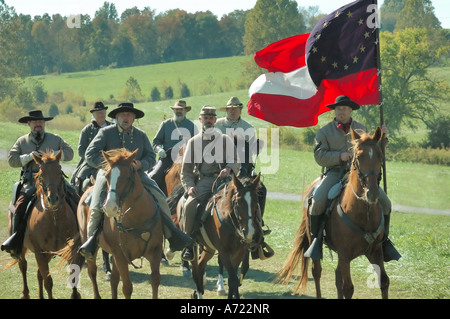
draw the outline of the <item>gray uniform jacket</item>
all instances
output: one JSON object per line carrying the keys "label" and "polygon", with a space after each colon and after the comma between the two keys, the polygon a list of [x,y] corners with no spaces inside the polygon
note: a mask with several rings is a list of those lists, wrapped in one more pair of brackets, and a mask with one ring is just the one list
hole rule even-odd
{"label": "gray uniform jacket", "polygon": [[171,118],[166,120],[161,123],[157,132],[153,140],[153,147],[156,148],[156,146],[162,146],[166,151],[171,148],[184,139],[186,141],[198,133],[198,129],[193,122],[186,118],[182,121],[180,123],[176,123],[174,119]]}
{"label": "gray uniform jacket", "polygon": [[[350,152],[352,138],[350,133],[346,134],[343,130],[337,128],[338,123],[335,119],[317,131],[314,146],[314,158],[319,165],[328,169],[331,168],[340,168],[341,163],[339,155],[343,152]],[[351,126],[354,130],[359,129],[367,132],[367,128],[362,124],[352,120]]]}
{"label": "gray uniform jacket", "polygon": [[[19,138],[15,143],[9,152],[8,157],[8,162],[10,166],[15,168],[22,167],[22,164],[20,160],[20,155],[28,154],[34,151],[40,151],[44,152],[52,150],[56,153],[62,148],[62,161],[69,161],[73,159],[74,153],[73,149],[59,136],[51,133],[45,132],[44,136],[40,143],[37,143],[32,134],[30,133]],[[37,173],[39,170],[39,166],[34,161],[30,161],[26,166],[21,169],[28,172],[31,168],[31,173]],[[34,183],[33,176],[29,176],[28,183]]]}
{"label": "gray uniform jacket", "polygon": [[119,148],[124,148],[130,151],[138,150],[136,160],[139,160],[142,164],[142,171],[146,171],[154,166],[156,161],[156,155],[145,132],[133,126],[129,132],[125,132],[116,124],[103,128],[102,128],[91,142],[88,147],[85,154],[85,159],[89,165],[96,168],[100,168],[104,162],[104,159],[101,150],[106,151]]}

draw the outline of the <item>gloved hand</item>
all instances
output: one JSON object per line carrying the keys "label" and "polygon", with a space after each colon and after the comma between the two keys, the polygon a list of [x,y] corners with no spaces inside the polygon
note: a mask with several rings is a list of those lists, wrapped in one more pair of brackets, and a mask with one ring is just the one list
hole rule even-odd
{"label": "gloved hand", "polygon": [[157,149],[159,158],[161,159],[167,157],[167,155],[165,151],[162,147],[158,147]]}
{"label": "gloved hand", "polygon": [[33,154],[38,157],[40,157],[40,153],[37,151],[33,151],[32,153],[20,155],[20,160],[23,167],[33,160]]}

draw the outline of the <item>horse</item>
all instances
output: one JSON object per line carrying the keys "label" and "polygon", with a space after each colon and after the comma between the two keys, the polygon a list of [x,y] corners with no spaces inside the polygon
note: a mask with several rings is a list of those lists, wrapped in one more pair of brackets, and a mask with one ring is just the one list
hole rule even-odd
{"label": "horse", "polygon": [[[365,255],[377,272],[382,299],[388,299],[389,278],[385,270],[383,260],[382,241],[384,234],[384,216],[380,205],[377,201],[379,196],[379,184],[383,155],[381,146],[383,134],[379,126],[371,137],[368,133],[359,133],[351,129],[351,133],[353,146],[351,167],[347,183],[340,194],[333,203],[331,214],[325,226],[326,235],[325,240],[329,248],[337,252],[338,262],[335,272],[337,295],[339,299],[353,297],[354,287],[351,278],[350,262],[358,256]],[[297,231],[294,245],[277,277],[278,282],[288,283],[293,273],[298,267],[299,261],[301,260],[300,280],[294,294],[301,288],[301,295],[305,292],[308,279],[308,258],[304,256],[305,252],[311,244],[311,236],[309,230],[309,221],[306,203],[304,203],[302,222]],[[317,299],[321,298],[320,281],[322,269],[320,259],[313,260],[312,271],[315,284]],[[311,191],[314,183],[307,188],[306,195]]]}
{"label": "horse", "polygon": [[203,278],[207,263],[214,255],[217,250],[219,257],[229,275],[228,282],[229,290],[228,299],[239,299],[239,281],[237,275],[238,268],[249,250],[258,249],[262,236],[261,218],[258,201],[258,192],[260,185],[260,173],[254,178],[245,178],[241,181],[233,174],[232,180],[224,188],[211,198],[206,206],[206,213],[207,217],[200,228],[200,231],[196,239],[202,250],[200,259],[198,249],[194,249],[195,255],[191,262],[193,278],[196,288],[191,297],[201,299],[204,293]]}
{"label": "horse", "polygon": [[[103,219],[103,230],[99,237],[99,246],[113,256],[113,264],[110,282],[112,298],[117,300],[118,294],[118,285],[120,278],[122,282],[122,291],[126,299],[131,298],[133,288],[129,274],[128,263],[137,268],[133,263],[133,259],[144,257],[150,262],[151,274],[152,298],[157,299],[161,277],[159,268],[161,259],[163,238],[160,210],[152,195],[144,188],[136,168],[133,164],[138,150],[131,152],[123,148],[102,152],[106,162],[107,196],[103,208],[105,212]],[[80,234],[77,241],[73,242],[68,249],[75,250],[79,249],[81,243],[87,240],[87,226],[89,219],[89,206],[84,202],[92,191],[92,187],[84,193],[78,207],[78,220],[80,227]],[[101,298],[98,289],[96,278],[97,267],[94,259],[87,259],[88,271],[93,287],[95,300]]]}
{"label": "horse", "polygon": [[[43,286],[45,289],[49,299],[53,298],[52,287],[53,289],[53,280],[50,273],[48,263],[57,254],[52,252],[58,251],[64,247],[69,239],[74,237],[78,233],[78,229],[76,215],[66,200],[66,186],[64,178],[65,175],[61,168],[60,162],[62,154],[62,149],[56,155],[52,152],[47,151],[38,156],[33,155],[33,159],[39,166],[39,172],[35,175],[36,187],[36,200],[32,202],[30,209],[29,218],[25,221],[26,225],[26,230],[24,236],[23,249],[18,261],[14,261],[11,265],[18,263],[21,272],[23,283],[21,298],[26,299],[30,298],[26,272],[27,272],[27,261],[25,257],[27,250],[31,250],[35,255],[38,268],[37,274],[38,282],[38,295],[40,299],[44,299]],[[73,254],[71,258],[66,260],[72,265],[78,265],[80,268],[84,259],[78,254]],[[72,283],[72,293],[71,298],[74,299],[81,297],[77,289],[77,285]],[[8,213],[10,221],[13,215],[10,210]],[[9,232],[12,233],[11,221],[9,224]]]}

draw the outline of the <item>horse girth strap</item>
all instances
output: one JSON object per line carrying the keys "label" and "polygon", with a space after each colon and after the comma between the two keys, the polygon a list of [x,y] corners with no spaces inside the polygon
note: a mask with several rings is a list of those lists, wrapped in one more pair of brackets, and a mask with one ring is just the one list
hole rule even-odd
{"label": "horse girth strap", "polygon": [[339,215],[345,224],[356,233],[366,240],[370,246],[373,243],[383,230],[384,228],[384,215],[382,211],[381,213],[380,223],[376,231],[372,233],[364,231],[352,222],[344,212],[341,206],[341,202],[338,202],[337,209],[337,211]]}

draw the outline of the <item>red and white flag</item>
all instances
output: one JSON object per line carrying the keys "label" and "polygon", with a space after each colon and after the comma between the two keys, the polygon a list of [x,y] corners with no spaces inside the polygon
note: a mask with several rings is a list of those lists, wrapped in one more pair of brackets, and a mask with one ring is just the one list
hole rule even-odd
{"label": "red and white flag", "polygon": [[379,42],[377,36],[377,7],[372,0],[359,0],[342,7],[319,21],[311,33],[294,36],[274,43],[255,54],[255,62],[261,67],[267,69],[270,73],[263,74],[254,81],[249,90],[250,100],[247,106],[248,114],[279,126],[306,127],[316,125],[320,114],[331,110],[325,106],[334,103],[337,96],[345,95],[361,105],[380,104],[377,55]]}

